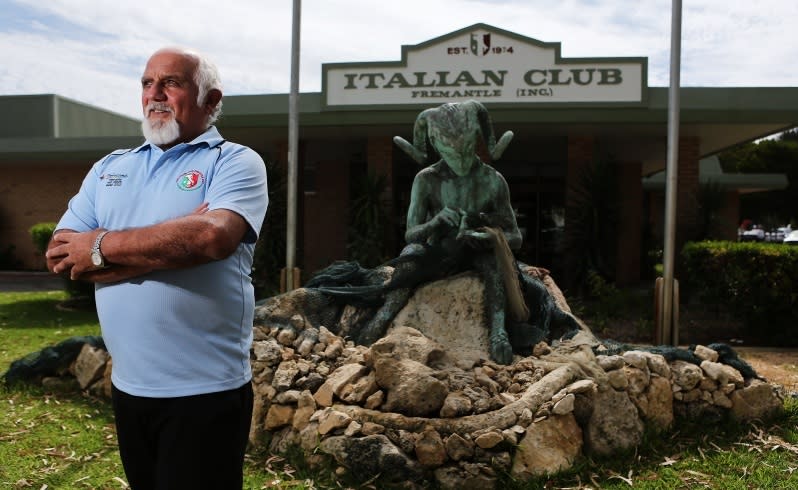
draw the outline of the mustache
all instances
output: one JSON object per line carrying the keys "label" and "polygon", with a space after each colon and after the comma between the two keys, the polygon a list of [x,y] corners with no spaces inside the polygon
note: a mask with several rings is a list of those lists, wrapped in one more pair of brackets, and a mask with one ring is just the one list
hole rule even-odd
{"label": "mustache", "polygon": [[162,103],[154,102],[150,102],[145,108],[144,113],[148,114],[153,111],[163,111],[168,112],[173,114],[173,109],[166,104]]}

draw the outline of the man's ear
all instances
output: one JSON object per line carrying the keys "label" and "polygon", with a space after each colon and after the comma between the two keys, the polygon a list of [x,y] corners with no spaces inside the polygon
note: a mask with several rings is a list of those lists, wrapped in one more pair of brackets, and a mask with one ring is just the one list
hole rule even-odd
{"label": "man's ear", "polygon": [[205,104],[206,107],[212,109],[218,105],[222,98],[222,92],[217,89],[211,89],[208,93],[206,97]]}

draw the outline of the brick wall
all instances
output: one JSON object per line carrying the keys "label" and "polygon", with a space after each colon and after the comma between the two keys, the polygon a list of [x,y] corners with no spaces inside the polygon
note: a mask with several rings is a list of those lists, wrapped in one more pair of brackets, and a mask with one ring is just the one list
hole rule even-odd
{"label": "brick wall", "polygon": [[14,245],[13,256],[22,262],[23,269],[44,269],[44,258],[36,252],[28,230],[33,225],[42,222],[57,222],[65,211],[69,200],[78,190],[83,179],[93,162],[78,163],[54,162],[30,162],[26,161],[2,166],[3,177],[0,181],[0,250],[4,251],[10,246]]}

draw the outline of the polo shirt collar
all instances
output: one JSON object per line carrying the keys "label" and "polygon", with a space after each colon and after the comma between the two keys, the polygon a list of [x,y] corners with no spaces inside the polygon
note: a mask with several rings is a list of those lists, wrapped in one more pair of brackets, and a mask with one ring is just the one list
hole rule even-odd
{"label": "polo shirt collar", "polygon": [[[211,148],[223,142],[224,140],[215,126],[210,126],[206,131],[185,145],[190,146],[204,144]],[[150,147],[160,148],[148,141],[145,141],[142,145],[132,150],[134,153]]]}

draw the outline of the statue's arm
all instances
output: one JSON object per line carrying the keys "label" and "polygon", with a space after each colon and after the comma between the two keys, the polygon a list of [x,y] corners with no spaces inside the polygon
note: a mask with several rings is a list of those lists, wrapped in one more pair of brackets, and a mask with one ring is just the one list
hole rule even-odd
{"label": "statue's arm", "polygon": [[447,207],[438,211],[432,218],[428,219],[429,215],[437,211],[430,206],[432,193],[440,193],[439,183],[424,170],[415,177],[411,191],[411,199],[408,210],[407,219],[407,228],[405,239],[407,243],[423,243],[435,234],[442,235],[451,228],[455,228],[459,226],[462,212]]}

